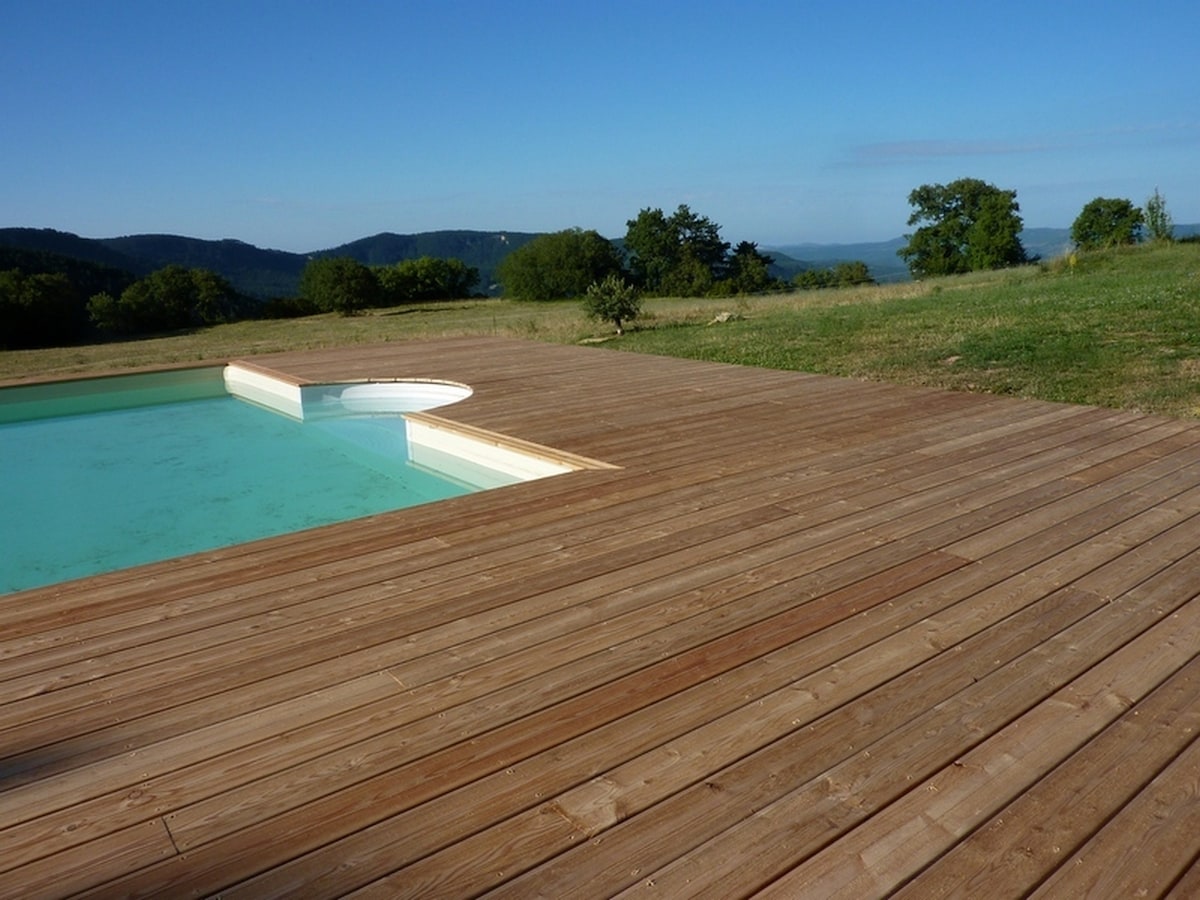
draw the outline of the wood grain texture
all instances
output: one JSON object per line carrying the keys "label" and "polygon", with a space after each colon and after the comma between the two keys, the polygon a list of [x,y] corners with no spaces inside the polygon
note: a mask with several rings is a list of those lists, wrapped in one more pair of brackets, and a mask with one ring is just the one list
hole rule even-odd
{"label": "wood grain texture", "polygon": [[436,411],[438,422],[604,466],[0,598],[0,892],[15,896],[442,897],[751,896],[1185,895],[1199,881],[1198,728],[1200,717],[1200,422],[502,339],[464,338],[282,354],[249,361],[299,383],[382,378],[447,379],[472,386],[471,398]]}

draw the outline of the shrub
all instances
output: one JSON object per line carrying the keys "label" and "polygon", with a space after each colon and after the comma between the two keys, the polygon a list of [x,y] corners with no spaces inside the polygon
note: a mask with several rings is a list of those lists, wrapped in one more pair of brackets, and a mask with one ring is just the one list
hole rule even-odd
{"label": "shrub", "polygon": [[614,322],[617,334],[623,334],[623,322],[635,319],[641,311],[639,292],[635,287],[627,283],[622,276],[615,273],[607,275],[602,281],[592,283],[587,289],[584,301],[585,311],[589,317],[600,320]]}

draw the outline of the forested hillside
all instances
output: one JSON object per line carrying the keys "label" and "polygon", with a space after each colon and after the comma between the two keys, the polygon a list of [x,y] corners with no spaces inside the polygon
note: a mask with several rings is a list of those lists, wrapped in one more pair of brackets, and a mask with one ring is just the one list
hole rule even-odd
{"label": "forested hillside", "polygon": [[135,235],[102,239],[98,243],[135,261],[138,275],[144,275],[169,265],[205,269],[219,274],[245,295],[262,299],[293,294],[307,257],[301,254],[262,249],[238,240],[230,239],[214,241],[171,235]]}
{"label": "forested hillside", "polygon": [[50,229],[18,228],[2,228],[0,232],[0,247],[9,250],[39,251],[77,260],[101,264],[136,274],[145,274],[139,271],[141,267],[136,259],[110,247],[102,240],[84,238],[74,234]]}
{"label": "forested hillside", "polygon": [[[119,295],[137,280],[131,272],[106,262],[98,262],[41,249],[24,249],[0,245],[0,349],[5,349],[73,343],[84,339],[92,333],[92,324],[85,308],[89,297],[99,294]],[[66,241],[59,244],[69,249],[89,250]],[[101,251],[99,257],[112,260]],[[47,240],[46,245],[55,245],[54,240]]]}
{"label": "forested hillside", "polygon": [[175,235],[139,235],[93,239],[51,229],[0,228],[0,248],[44,251],[79,260],[101,263],[141,277],[169,265],[211,270],[226,279],[241,293],[263,300],[296,295],[304,266],[312,258],[345,256],[375,267],[427,256],[442,259],[455,258],[480,271],[481,289],[487,292],[500,260],[538,235],[530,233],[457,230],[408,234],[383,233],[331,248],[299,253],[259,248],[238,240],[207,240]]}
{"label": "forested hillside", "polygon": [[[280,314],[291,307],[301,291],[303,273],[310,264],[347,258],[378,271],[410,264],[419,269],[397,275],[427,278],[438,265],[472,277],[466,294],[461,286],[448,296],[466,296],[479,287],[485,292],[494,287],[494,272],[502,259],[537,235],[464,231],[431,232],[417,235],[380,234],[337,247],[305,254],[266,250],[232,239],[213,241],[174,235],[140,235],[93,239],[51,229],[0,228],[0,349],[73,344],[101,336],[126,335],[209,325],[241,318]],[[390,277],[391,295],[420,297],[441,282],[399,285]]]}
{"label": "forested hillside", "polygon": [[496,268],[507,255],[537,237],[537,233],[505,232],[486,232],[463,230],[453,230],[408,234],[382,233],[348,243],[332,249],[316,252],[309,256],[324,257],[346,256],[369,266],[392,265],[399,261],[429,257],[440,259],[457,259],[469,266],[479,270],[481,290],[485,293],[493,293]]}

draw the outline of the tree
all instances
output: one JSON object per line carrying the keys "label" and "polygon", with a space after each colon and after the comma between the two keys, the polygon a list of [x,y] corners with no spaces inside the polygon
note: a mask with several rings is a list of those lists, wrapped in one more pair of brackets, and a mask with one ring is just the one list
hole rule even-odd
{"label": "tree", "polygon": [[591,285],[623,270],[620,255],[611,242],[595,231],[574,228],[538,236],[506,256],[498,266],[497,275],[506,296],[528,300],[545,300],[582,297]]}
{"label": "tree", "polygon": [[301,274],[300,291],[301,297],[322,311],[351,315],[362,309],[377,305],[381,296],[378,279],[370,268],[349,257],[328,257],[309,260]]}
{"label": "tree", "polygon": [[771,257],[759,252],[755,242],[742,241],[736,246],[727,263],[727,280],[730,293],[740,294],[761,292],[770,288],[775,281],[768,270],[773,261]]}
{"label": "tree", "polygon": [[100,330],[115,333],[124,333],[130,330],[126,325],[120,305],[120,299],[106,291],[95,294],[88,300],[87,307],[88,313],[93,324]]}
{"label": "tree", "polygon": [[725,275],[725,267],[730,244],[721,240],[719,226],[707,218],[693,213],[687,205],[680,205],[670,219],[672,225],[676,231],[677,239],[686,254],[707,268],[715,281]]}
{"label": "tree", "polygon": [[1019,238],[1023,220],[1016,213],[1015,192],[993,191],[982,196],[967,235],[967,262],[969,270],[976,271],[997,269],[1020,264],[1026,261],[1026,255]]}
{"label": "tree", "polygon": [[83,305],[77,289],[65,274],[57,273],[26,274],[19,269],[0,271],[0,349],[11,349],[61,345],[79,340],[85,334],[88,322],[86,316],[81,314]]}
{"label": "tree", "polygon": [[636,218],[627,221],[627,231],[624,241],[625,250],[629,255],[630,270],[635,282],[647,291],[655,291],[664,281],[672,269],[678,265],[680,254],[679,240],[674,228],[662,210],[646,208],[640,211]]}
{"label": "tree", "polygon": [[209,325],[233,321],[240,317],[244,300],[226,279],[214,272],[203,269],[192,269],[190,273],[194,290],[193,297],[193,314],[202,324]]}
{"label": "tree", "polygon": [[847,287],[863,285],[872,285],[876,283],[875,279],[870,274],[868,265],[864,262],[859,260],[852,260],[837,263],[832,269],[834,285],[838,287]]}
{"label": "tree", "polygon": [[1174,227],[1171,215],[1167,211],[1165,199],[1156,187],[1153,195],[1147,199],[1144,209],[1145,226],[1150,239],[1154,241],[1164,241],[1169,242],[1174,240]]}
{"label": "tree", "polygon": [[618,335],[623,334],[623,322],[635,319],[640,313],[640,297],[636,287],[627,283],[623,277],[616,273],[611,273],[602,280],[587,287],[583,307],[590,318],[613,322]]}
{"label": "tree", "polygon": [[668,270],[658,284],[657,291],[661,296],[686,297],[705,296],[711,292],[716,282],[713,267],[705,263],[689,247],[683,247],[680,251],[676,262],[672,268]]}
{"label": "tree", "polygon": [[793,279],[793,285],[801,289],[837,288],[861,285],[876,284],[875,280],[870,274],[868,266],[865,262],[855,260],[840,262],[832,267],[821,269],[808,269],[797,274]]}
{"label": "tree", "polygon": [[468,266],[460,260],[453,258],[445,259],[427,256],[414,259],[409,259],[375,270],[381,293],[381,302],[394,305],[407,303],[468,298],[480,280],[478,268]]}
{"label": "tree", "polygon": [[1071,238],[1082,251],[1137,243],[1144,220],[1141,210],[1133,206],[1129,200],[1097,197],[1084,206],[1071,228]]}
{"label": "tree", "polygon": [[92,296],[88,303],[88,310],[92,320],[101,330],[129,334],[161,332],[234,320],[246,312],[246,300],[222,277],[206,269],[189,269],[179,265],[168,265],[131,284],[117,297],[106,291]]}
{"label": "tree", "polygon": [[624,245],[630,259],[630,269],[636,283],[648,292],[666,295],[693,296],[707,293],[715,281],[724,278],[729,244],[721,240],[719,226],[708,219],[693,213],[687,205],[680,205],[669,218],[659,209],[642,209],[636,218],[628,221]]}
{"label": "tree", "polygon": [[958,274],[980,269],[991,269],[1020,264],[1026,261],[1026,254],[1018,236],[1022,227],[1015,191],[1000,189],[979,179],[963,178],[946,185],[934,184],[923,185],[910,193],[908,202],[914,209],[907,222],[911,226],[921,226],[912,234],[906,236],[909,243],[897,253],[906,260],[913,277]]}
{"label": "tree", "polygon": [[189,271],[181,265],[169,265],[154,272],[127,288],[121,295],[120,304],[127,312],[127,319],[133,332],[160,332],[187,328],[193,324],[194,284]]}

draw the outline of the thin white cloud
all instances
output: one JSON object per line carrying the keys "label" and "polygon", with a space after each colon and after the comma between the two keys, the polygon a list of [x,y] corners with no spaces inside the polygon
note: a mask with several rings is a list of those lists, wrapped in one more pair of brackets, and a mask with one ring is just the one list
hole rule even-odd
{"label": "thin white cloud", "polygon": [[973,141],[938,139],[870,143],[851,148],[850,164],[864,166],[879,166],[933,159],[958,158],[1038,153],[1052,149],[1051,145],[1038,142],[1013,142],[994,140],[977,140]]}
{"label": "thin white cloud", "polygon": [[1112,147],[1115,143],[1151,139],[1157,142],[1195,141],[1200,134],[1200,125],[1190,121],[1122,125],[1105,129],[1035,136],[1025,140],[981,139],[970,140],[934,138],[861,144],[848,148],[846,165],[863,167],[896,165],[930,160],[1039,154],[1097,147]]}

